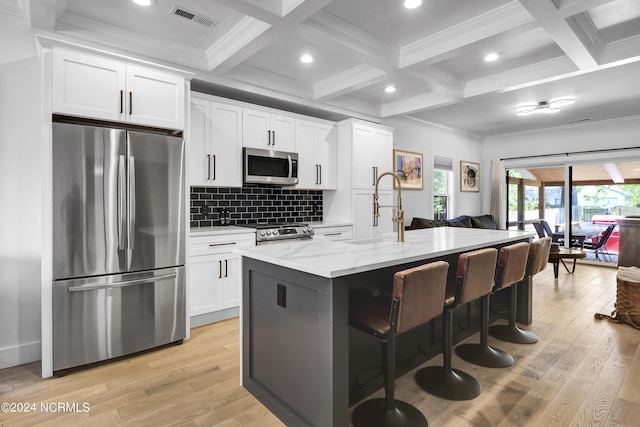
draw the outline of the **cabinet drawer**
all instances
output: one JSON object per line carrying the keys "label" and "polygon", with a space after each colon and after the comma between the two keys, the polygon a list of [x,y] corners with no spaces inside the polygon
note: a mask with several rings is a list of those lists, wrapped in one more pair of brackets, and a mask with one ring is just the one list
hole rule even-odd
{"label": "cabinet drawer", "polygon": [[351,226],[341,226],[337,227],[332,227],[314,228],[314,238],[320,239],[337,240],[351,240],[353,235]]}
{"label": "cabinet drawer", "polygon": [[245,245],[255,246],[255,234],[243,234],[241,235],[204,236],[191,237],[190,247],[191,251],[190,256],[197,256],[214,254],[227,253],[232,251],[234,247]]}

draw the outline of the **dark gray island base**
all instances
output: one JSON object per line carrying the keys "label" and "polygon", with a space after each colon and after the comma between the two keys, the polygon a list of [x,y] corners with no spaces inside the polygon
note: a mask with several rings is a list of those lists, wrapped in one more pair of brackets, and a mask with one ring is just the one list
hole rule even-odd
{"label": "dark gray island base", "polygon": [[[444,260],[450,263],[449,275],[455,275],[458,254],[479,247],[499,247],[519,241],[529,241],[531,235],[511,232],[508,239],[493,239],[492,244],[471,244],[455,251],[445,250],[420,256],[402,256],[394,262],[376,262],[384,250],[393,252],[392,244],[380,244],[367,253],[364,246],[335,242],[329,243],[313,242],[306,250],[317,250],[316,257],[322,257],[324,253],[346,251],[343,257],[357,257],[355,272],[347,274],[338,267],[334,270],[316,271],[311,263],[306,270],[294,260],[299,252],[298,245],[277,245],[279,253],[258,253],[238,251],[242,256],[243,283],[242,288],[242,385],[288,426],[349,426],[349,407],[381,387],[380,350],[378,342],[349,326],[349,301],[362,293],[377,293],[390,286],[395,272],[436,260]],[[398,337],[398,376],[402,375],[440,352],[441,317],[422,327]],[[518,289],[520,323],[530,324],[532,315],[530,282],[523,282]],[[453,341],[459,342],[474,333],[456,330]],[[457,310],[456,321],[466,317],[467,310]],[[509,289],[501,299],[508,301]]]}

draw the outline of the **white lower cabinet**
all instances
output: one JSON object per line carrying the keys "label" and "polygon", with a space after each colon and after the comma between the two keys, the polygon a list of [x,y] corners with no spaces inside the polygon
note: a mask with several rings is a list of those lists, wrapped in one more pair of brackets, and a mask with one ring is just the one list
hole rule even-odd
{"label": "white lower cabinet", "polygon": [[353,225],[340,225],[338,226],[314,226],[314,239],[323,239],[336,241],[345,240],[353,240]]}
{"label": "white lower cabinet", "polygon": [[[234,247],[242,245],[255,245],[255,237],[254,233],[213,235],[195,235],[192,232],[191,243],[189,291],[190,291],[190,315],[192,319],[197,316],[209,315],[227,309],[238,307],[240,303],[240,267],[239,256],[231,251]],[[210,323],[205,319],[194,323],[196,324]],[[210,321],[221,320],[213,315]]]}
{"label": "white lower cabinet", "polygon": [[392,191],[379,192],[380,216],[376,219],[373,214],[374,210],[374,192],[369,190],[353,190],[352,195],[353,223],[353,239],[363,239],[382,236],[382,234],[392,232],[394,229],[392,221],[393,210],[390,206],[394,203]]}

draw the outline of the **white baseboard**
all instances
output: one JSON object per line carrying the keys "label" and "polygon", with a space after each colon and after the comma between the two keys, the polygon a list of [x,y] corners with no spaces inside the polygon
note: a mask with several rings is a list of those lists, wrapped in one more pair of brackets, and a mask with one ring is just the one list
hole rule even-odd
{"label": "white baseboard", "polygon": [[239,316],[239,307],[233,307],[231,308],[222,310],[214,312],[196,316],[190,317],[190,326],[195,327],[228,319],[230,318]]}
{"label": "white baseboard", "polygon": [[12,347],[0,349],[0,369],[10,367],[41,360],[41,342],[40,341]]}

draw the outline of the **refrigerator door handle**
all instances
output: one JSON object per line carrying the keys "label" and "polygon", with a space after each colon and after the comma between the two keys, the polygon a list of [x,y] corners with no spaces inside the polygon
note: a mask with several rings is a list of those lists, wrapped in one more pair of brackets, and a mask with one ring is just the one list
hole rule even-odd
{"label": "refrigerator door handle", "polygon": [[133,250],[135,246],[135,222],[136,206],[135,183],[135,160],[134,156],[129,156],[128,183],[128,222],[127,236],[128,240],[128,249]]}
{"label": "refrigerator door handle", "polygon": [[118,161],[118,174],[117,197],[117,204],[118,202],[117,210],[118,244],[118,250],[125,250],[125,242],[124,223],[126,216],[126,191],[125,186],[126,182],[125,171],[125,156],[120,154]]}
{"label": "refrigerator door handle", "polygon": [[159,276],[130,280],[121,281],[117,282],[102,284],[96,284],[76,286],[69,287],[68,290],[70,292],[76,292],[93,291],[103,289],[116,288],[137,285],[150,282],[154,282],[167,279],[172,279],[176,277],[176,273],[167,274]]}

